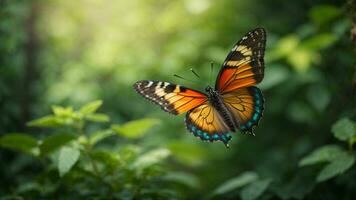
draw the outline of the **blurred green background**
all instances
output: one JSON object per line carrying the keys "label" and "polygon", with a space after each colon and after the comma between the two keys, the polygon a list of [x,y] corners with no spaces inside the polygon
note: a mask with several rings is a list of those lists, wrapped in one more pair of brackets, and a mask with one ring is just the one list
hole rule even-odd
{"label": "blurred green background", "polygon": [[[241,199],[351,199],[356,196],[356,176],[354,144],[356,140],[355,109],[356,6],[354,0],[303,0],[297,1],[275,0],[129,0],[90,0],[64,1],[56,0],[42,1],[0,0],[0,147],[0,194],[2,199]],[[255,130],[256,137],[234,133],[229,150],[221,143],[205,143],[186,131],[182,116],[177,117],[163,112],[156,106],[146,101],[134,92],[132,84],[141,79],[164,80],[201,90],[209,83],[210,61],[215,63],[214,77],[232,46],[247,32],[257,27],[264,27],[268,32],[265,58],[265,78],[259,86],[265,97],[265,110],[263,119]],[[197,85],[172,77],[174,73],[193,79],[189,70],[192,66],[196,69],[204,83]]]}

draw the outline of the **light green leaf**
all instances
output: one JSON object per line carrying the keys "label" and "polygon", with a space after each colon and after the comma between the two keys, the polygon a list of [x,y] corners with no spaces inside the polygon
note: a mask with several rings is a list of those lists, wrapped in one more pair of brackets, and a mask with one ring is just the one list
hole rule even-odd
{"label": "light green leaf", "polygon": [[102,100],[96,100],[98,101],[94,101],[87,104],[82,107],[79,112],[84,115],[92,114],[92,113],[96,112],[97,109],[101,107],[102,103],[103,103]]}
{"label": "light green leaf", "polygon": [[213,193],[213,195],[218,195],[226,193],[244,186],[248,184],[257,180],[258,179],[258,175],[254,172],[246,172],[242,174],[227,181],[222,184],[217,188],[215,190]]}
{"label": "light green leaf", "polygon": [[306,156],[299,162],[299,166],[302,166],[311,165],[323,162],[332,161],[339,157],[339,156],[344,154],[347,153],[338,146],[334,145],[328,145],[319,148],[315,150],[310,154]]}
{"label": "light green leaf", "polygon": [[67,121],[59,117],[51,115],[37,119],[33,120],[27,123],[28,126],[35,127],[43,127],[56,128],[64,126],[69,123],[71,122],[69,121]]}
{"label": "light green leaf", "polygon": [[76,138],[74,135],[65,133],[60,133],[62,134],[58,134],[52,135],[43,140],[42,144],[40,146],[40,152],[42,156],[46,155],[56,150],[70,141],[75,139]]}
{"label": "light green leaf", "polygon": [[98,131],[92,134],[89,139],[91,145],[94,145],[104,139],[113,135],[114,135],[114,132],[111,130],[101,130],[103,131]]}
{"label": "light green leaf", "polygon": [[257,198],[261,195],[263,194],[263,193],[267,188],[271,182],[270,178],[265,180],[261,180],[254,182],[251,184],[243,188],[241,192],[241,196],[242,200],[253,200]]}
{"label": "light green leaf", "polygon": [[138,157],[138,159],[133,163],[133,167],[135,168],[142,169],[149,167],[156,164],[160,162],[164,159],[170,155],[170,151],[167,149],[162,148],[160,149],[156,149],[146,153]]}
{"label": "light green leaf", "polygon": [[52,110],[55,115],[58,116],[64,117],[68,117],[72,116],[74,112],[73,113],[73,108],[71,107],[66,107],[66,108],[58,106],[52,106]]}
{"label": "light green leaf", "polygon": [[344,155],[337,158],[333,161],[324,167],[323,170],[321,170],[317,177],[317,181],[320,182],[325,181],[327,180],[343,173],[353,165],[355,160],[354,156],[349,154],[344,154]]}
{"label": "light green leaf", "polygon": [[69,147],[62,147],[59,153],[58,164],[59,175],[62,177],[63,176],[69,171],[78,160],[80,155],[80,151],[77,149],[76,149]]}
{"label": "light green leaf", "polygon": [[159,124],[160,122],[160,120],[156,119],[151,119],[147,118],[145,119],[137,120],[128,122],[122,125],[114,125],[112,126],[112,130],[116,132],[118,134],[125,137],[130,138],[137,138],[141,137],[151,128],[155,125]]}
{"label": "light green leaf", "polygon": [[87,120],[95,122],[109,122],[110,120],[110,118],[106,115],[101,113],[98,113],[94,114],[90,114],[85,117]]}
{"label": "light green leaf", "polygon": [[10,133],[5,135],[0,138],[0,146],[2,147],[11,149],[23,152],[31,155],[35,155],[35,156],[39,154],[38,146],[37,144],[37,140],[34,138],[26,134],[18,133]]}
{"label": "light green leaf", "polygon": [[354,124],[350,119],[346,118],[342,118],[335,123],[334,124],[331,129],[333,133],[336,138],[342,141],[345,141],[355,136],[356,136],[356,129]]}
{"label": "light green leaf", "polygon": [[190,174],[185,172],[169,172],[166,176],[162,177],[165,179],[163,180],[179,183],[185,185],[191,188],[198,188],[200,184],[198,178],[194,174]]}

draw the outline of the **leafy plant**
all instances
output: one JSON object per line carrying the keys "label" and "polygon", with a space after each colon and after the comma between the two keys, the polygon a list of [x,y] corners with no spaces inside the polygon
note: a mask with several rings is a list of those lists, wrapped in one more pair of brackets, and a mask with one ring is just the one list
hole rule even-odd
{"label": "leafy plant", "polygon": [[[103,196],[121,198],[130,196],[134,198],[149,197],[171,197],[173,191],[166,185],[162,185],[167,191],[163,193],[155,193],[150,182],[170,182],[175,181],[188,182],[188,186],[196,186],[195,180],[187,175],[185,179],[180,179],[164,175],[161,164],[163,160],[170,156],[170,150],[163,148],[143,149],[133,144],[102,146],[97,144],[109,137],[116,141],[123,139],[138,139],[142,137],[155,125],[160,121],[156,119],[142,119],[121,124],[109,125],[109,128],[103,129],[97,126],[95,132],[89,127],[95,123],[107,123],[111,120],[107,115],[97,112],[103,101],[95,101],[85,105],[76,111],[71,107],[52,106],[53,114],[28,122],[29,127],[49,128],[53,130],[49,136],[39,139],[24,133],[10,133],[0,138],[0,146],[25,153],[40,161],[43,165],[43,170],[33,182],[28,182],[29,186],[25,188],[21,186],[16,192],[16,196],[26,196],[31,195],[49,197],[57,194],[64,188],[69,191],[68,197]],[[77,193],[69,192],[84,186],[80,184],[71,189],[66,185],[80,182],[85,183],[85,187],[96,183],[95,187],[101,186],[101,189],[87,188]],[[56,168],[57,173],[53,173]]]}
{"label": "leafy plant", "polygon": [[348,142],[349,153],[348,151],[337,145],[329,145],[320,147],[315,150],[310,154],[306,156],[299,162],[299,166],[316,165],[322,163],[328,163],[318,174],[316,180],[319,182],[325,181],[341,174],[342,174],[350,168],[352,167],[355,161],[355,156],[352,150],[353,145],[356,141],[356,128],[355,130],[356,123],[347,118],[342,118],[335,123],[332,127],[332,131],[335,138],[339,140],[344,142]]}

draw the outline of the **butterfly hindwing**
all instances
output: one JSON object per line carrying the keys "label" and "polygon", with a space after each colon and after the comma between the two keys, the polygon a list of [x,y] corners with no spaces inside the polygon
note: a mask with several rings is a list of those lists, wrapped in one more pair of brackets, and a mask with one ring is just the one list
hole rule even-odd
{"label": "butterfly hindwing", "polygon": [[231,138],[230,130],[228,126],[217,110],[208,103],[204,103],[190,111],[186,115],[185,120],[187,129],[191,132],[197,137],[204,141],[222,141],[227,147],[229,141]]}
{"label": "butterfly hindwing", "polygon": [[219,91],[223,94],[237,89],[254,85],[262,81],[264,74],[264,55],[266,39],[266,31],[262,28],[258,28],[252,31],[251,31],[244,36],[232,49],[225,60],[217,78],[215,89]]}
{"label": "butterfly hindwing", "polygon": [[153,102],[161,107],[165,111],[177,115],[188,111],[202,104],[207,100],[207,96],[200,92],[178,85],[166,82],[158,81],[154,81],[142,80],[144,81],[139,81],[134,84],[134,88],[139,94]]}
{"label": "butterfly hindwing", "polygon": [[256,87],[252,86],[253,87],[242,88],[229,93],[222,95],[225,104],[233,116],[233,118],[238,121],[236,122],[239,126],[239,129],[243,132],[248,132],[252,133],[252,128],[258,125],[259,121],[262,117],[264,108],[264,99],[262,94],[260,90]]}

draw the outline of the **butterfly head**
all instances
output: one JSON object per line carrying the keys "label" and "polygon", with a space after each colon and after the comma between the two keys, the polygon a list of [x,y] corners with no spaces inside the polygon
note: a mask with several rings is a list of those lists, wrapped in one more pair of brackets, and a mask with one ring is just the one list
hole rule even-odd
{"label": "butterfly head", "polygon": [[207,86],[205,89],[205,91],[209,94],[213,93],[214,91],[212,87],[211,86]]}

